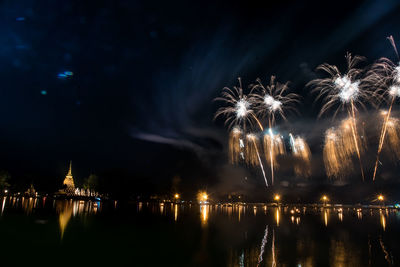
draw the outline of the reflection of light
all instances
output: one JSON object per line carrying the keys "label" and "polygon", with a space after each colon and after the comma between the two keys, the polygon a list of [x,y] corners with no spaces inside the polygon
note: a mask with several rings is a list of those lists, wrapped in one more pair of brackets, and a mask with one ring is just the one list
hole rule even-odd
{"label": "reflection of light", "polygon": [[293,224],[295,220],[294,216],[291,216],[291,221]]}
{"label": "reflection of light", "polygon": [[4,195],[2,205],[1,214],[3,214],[5,206],[6,198]]}
{"label": "reflection of light", "polygon": [[73,207],[70,202],[63,201],[63,202],[58,203],[58,209],[60,213],[59,216],[59,223],[61,234],[61,239],[63,238],[64,232],[67,225],[72,215],[73,209]]}
{"label": "reflection of light", "polygon": [[200,210],[202,223],[205,224],[207,223],[208,217],[208,208],[207,210],[208,206],[206,205],[200,205]]}
{"label": "reflection of light", "polygon": [[254,217],[256,215],[257,211],[257,207],[255,205],[253,209]]}
{"label": "reflection of light", "polygon": [[361,221],[362,217],[362,209],[360,208],[358,209],[357,210],[357,215],[358,219],[360,219]]}
{"label": "reflection of light", "polygon": [[238,220],[240,223],[242,210],[242,205],[239,205],[238,212]]}
{"label": "reflection of light", "polygon": [[[164,203],[160,203],[160,213],[163,214],[164,208]],[[140,206],[139,211],[141,208],[141,204]],[[140,204],[142,203],[138,203]]]}
{"label": "reflection of light", "polygon": [[328,224],[328,211],[326,210],[324,210],[324,218],[325,226],[329,225]]}
{"label": "reflection of light", "polygon": [[343,221],[343,213],[341,208],[339,208],[338,211],[338,217],[340,221]]}
{"label": "reflection of light", "polygon": [[280,212],[278,207],[276,210],[276,218],[277,226],[279,226],[280,216]]}
{"label": "reflection of light", "polygon": [[175,221],[177,221],[178,215],[178,206],[176,203],[174,206],[174,217]]}
{"label": "reflection of light", "polygon": [[386,224],[386,220],[385,216],[382,211],[381,209],[380,212],[380,221],[383,229],[385,232]]}
{"label": "reflection of light", "polygon": [[296,217],[296,224],[299,225],[300,223],[300,217]]}

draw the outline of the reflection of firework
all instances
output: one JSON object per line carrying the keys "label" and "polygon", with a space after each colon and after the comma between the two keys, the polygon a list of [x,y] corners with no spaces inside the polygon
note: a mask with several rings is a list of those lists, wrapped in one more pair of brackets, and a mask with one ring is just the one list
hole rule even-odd
{"label": "reflection of firework", "polygon": [[303,138],[297,136],[294,138],[292,134],[289,134],[290,138],[290,141],[293,154],[298,161],[299,162],[296,162],[294,166],[294,170],[297,176],[301,176],[308,177],[311,175],[311,153],[310,149],[308,145]]}
{"label": "reflection of firework", "polygon": [[234,127],[230,133],[229,138],[229,149],[230,161],[232,164],[236,164],[240,161],[241,154],[243,159],[243,155],[241,151],[244,146],[242,137],[243,133],[239,127]]}
{"label": "reflection of firework", "polygon": [[258,263],[257,265],[258,267],[263,260],[263,257],[265,246],[267,242],[268,238],[268,226],[267,224],[265,231],[263,239],[261,243],[260,254],[259,253]]}
{"label": "reflection of firework", "polygon": [[336,110],[334,113],[333,118],[341,110],[346,110],[353,121],[350,125],[351,133],[353,136],[353,140],[360,166],[362,178],[364,181],[364,173],[362,165],[359,144],[357,140],[358,133],[356,125],[356,118],[355,114],[358,105],[365,108],[364,102],[375,103],[371,102],[376,93],[365,89],[365,87],[360,86],[361,81],[358,78],[363,70],[355,68],[356,64],[364,58],[357,56],[352,57],[350,53],[347,53],[346,57],[347,65],[347,72],[343,76],[336,66],[325,63],[317,67],[317,70],[322,70],[329,74],[329,78],[316,79],[309,82],[308,85],[314,87],[313,92],[318,92],[317,99],[322,98],[324,103],[319,114],[319,117],[328,110],[337,106]]}

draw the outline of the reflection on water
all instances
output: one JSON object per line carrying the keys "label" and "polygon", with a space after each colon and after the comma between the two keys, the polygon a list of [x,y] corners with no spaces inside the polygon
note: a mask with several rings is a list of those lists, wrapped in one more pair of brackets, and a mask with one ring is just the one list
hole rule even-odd
{"label": "reflection on water", "polygon": [[[7,218],[18,211],[25,217],[33,217],[40,213],[46,220],[32,220],[32,224],[40,221],[44,225],[34,231],[47,228],[44,222],[53,220],[55,227],[54,235],[60,244],[73,240],[80,243],[80,238],[85,238],[86,233],[92,231],[91,238],[98,236],[111,244],[125,243],[129,236],[141,243],[147,244],[148,240],[157,240],[164,237],[170,245],[166,249],[170,255],[178,255],[185,258],[186,266],[344,266],[390,266],[399,265],[400,248],[396,245],[400,226],[400,212],[394,209],[386,208],[311,205],[307,206],[295,206],[255,204],[207,204],[201,205],[193,204],[136,202],[133,207],[124,209],[124,203],[111,202],[107,203],[88,201],[54,200],[42,198],[1,197],[1,229],[5,229],[4,224]],[[138,257],[155,244],[135,247]],[[113,216],[120,213],[132,215],[134,219],[118,221],[118,217]],[[108,228],[99,222],[106,217],[116,224]],[[167,265],[180,266],[185,264],[169,264],[171,259],[178,256],[163,257]],[[86,223],[88,218],[95,227],[87,226],[83,232],[79,227]],[[125,225],[124,230],[119,230],[121,225]]]}
{"label": "reflection on water", "polygon": [[207,223],[210,210],[210,205],[206,205],[208,204],[204,205],[200,205],[201,221],[203,225],[206,225]]}
{"label": "reflection on water", "polygon": [[381,225],[384,231],[386,228],[386,220],[385,215],[382,211],[382,209],[379,210],[380,214],[380,219]]}

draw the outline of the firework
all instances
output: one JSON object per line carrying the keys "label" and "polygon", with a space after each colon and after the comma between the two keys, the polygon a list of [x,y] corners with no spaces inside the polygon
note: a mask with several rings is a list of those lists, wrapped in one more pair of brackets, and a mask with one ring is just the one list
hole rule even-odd
{"label": "firework", "polygon": [[335,128],[331,128],[326,131],[325,136],[325,142],[323,150],[323,155],[324,163],[326,171],[328,177],[342,177],[347,173],[351,166],[351,159],[348,154],[344,151],[343,140],[340,133]]}
{"label": "firework", "polygon": [[[385,138],[388,128],[388,123],[390,120],[391,111],[396,98],[396,97],[400,97],[400,63],[396,65],[390,60],[386,58],[381,58],[374,64],[371,69],[367,74],[366,81],[368,85],[377,86],[376,92],[380,94],[381,98],[386,101],[387,99],[390,104],[388,110],[385,114],[380,134],[378,147],[374,169],[373,180],[375,180],[376,175],[378,166],[379,158],[384,142]],[[397,56],[398,61],[399,57],[396,45],[392,36],[389,36],[388,38]]]}
{"label": "firework", "polygon": [[230,133],[229,138],[229,149],[230,161],[233,165],[238,163],[240,159],[244,159],[244,155],[242,151],[244,147],[243,139],[242,138],[243,134],[242,130],[238,127],[234,127]]}
{"label": "firework", "polygon": [[289,134],[290,138],[290,142],[293,154],[295,157],[299,162],[295,164],[294,169],[297,176],[302,176],[307,177],[311,175],[311,152],[309,147],[305,140],[302,138],[297,136],[295,137],[294,138],[292,134]]}
{"label": "firework", "polygon": [[263,139],[265,157],[270,164],[271,172],[271,180],[273,185],[274,179],[274,171],[278,166],[277,161],[276,159],[277,155],[284,155],[285,153],[285,148],[284,143],[280,135],[278,134],[274,134],[271,128],[270,128],[266,134],[265,134]]}
{"label": "firework", "polygon": [[400,121],[397,119],[393,118],[389,118],[386,125],[387,125],[387,129],[386,134],[388,137],[385,141],[386,147],[390,154],[393,160],[399,160],[400,158]]}
{"label": "firework", "polygon": [[247,142],[246,147],[246,159],[248,164],[251,165],[255,166],[260,165],[267,188],[268,186],[268,182],[266,178],[264,169],[259,153],[259,142],[258,138],[255,134],[249,133],[251,134],[247,134],[246,139]]}
{"label": "firework", "polygon": [[224,102],[228,105],[220,108],[216,113],[214,119],[220,116],[226,117],[225,123],[229,129],[236,125],[241,125],[246,132],[246,126],[248,123],[252,129],[255,121],[262,131],[263,130],[262,126],[251,107],[251,103],[246,95],[243,94],[243,90],[240,77],[238,78],[239,86],[232,89],[225,87],[223,89],[220,97],[215,98],[216,101],[220,101]]}
{"label": "firework", "polygon": [[[347,118],[342,120],[340,125],[339,127],[340,137],[340,141],[343,147],[343,152],[347,154],[348,155],[357,154],[357,150],[363,151],[365,146],[365,138],[361,138],[357,131],[354,136],[353,131],[353,129],[355,129],[358,127],[354,123],[354,120],[350,117]],[[357,143],[360,146],[356,146]],[[357,141],[354,141],[354,137],[355,139]]]}
{"label": "firework", "polygon": [[297,112],[297,111],[294,105],[295,104],[299,103],[299,95],[292,93],[288,93],[288,83],[282,84],[276,81],[276,76],[271,76],[270,83],[267,87],[263,85],[260,79],[256,80],[257,84],[253,85],[249,97],[254,104],[255,102],[257,116],[263,118],[267,118],[268,122],[269,128],[272,128],[275,124],[276,120],[278,116],[286,120],[285,112],[288,111]]}
{"label": "firework", "polygon": [[352,57],[350,53],[347,53],[345,58],[347,62],[347,70],[343,75],[336,66],[325,63],[317,67],[317,70],[321,70],[329,74],[329,78],[316,79],[309,82],[308,85],[314,88],[311,92],[318,92],[316,100],[322,98],[324,103],[319,114],[319,117],[327,111],[336,107],[333,117],[334,119],[340,110],[346,110],[353,123],[350,124],[351,135],[353,136],[353,140],[360,167],[362,178],[364,181],[364,172],[362,164],[358,139],[358,133],[356,125],[356,112],[358,107],[366,108],[364,102],[376,104],[372,101],[376,95],[376,91],[371,91],[366,89],[366,86],[361,86],[361,81],[359,78],[362,70],[354,67],[363,59],[363,57],[357,56]]}
{"label": "firework", "polygon": [[288,83],[282,84],[276,81],[276,77],[272,75],[268,86],[264,86],[259,78],[256,80],[257,84],[253,85],[249,97],[250,101],[255,104],[257,117],[258,116],[263,119],[267,119],[269,128],[268,133],[264,135],[264,147],[265,155],[270,164],[272,185],[274,181],[274,170],[277,166],[275,158],[277,154],[284,154],[284,145],[279,135],[273,135],[272,130],[278,116],[285,120],[286,118],[285,111],[292,111],[296,112],[294,105],[299,102],[299,96],[296,94],[288,92]]}

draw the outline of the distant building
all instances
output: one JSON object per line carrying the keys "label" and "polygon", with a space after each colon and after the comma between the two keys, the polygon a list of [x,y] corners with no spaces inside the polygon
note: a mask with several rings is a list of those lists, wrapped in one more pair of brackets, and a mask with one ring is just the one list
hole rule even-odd
{"label": "distant building", "polygon": [[60,193],[63,193],[69,195],[75,195],[75,185],[72,174],[72,161],[70,161],[69,171],[68,172],[63,182],[63,184],[64,188],[60,190]]}

